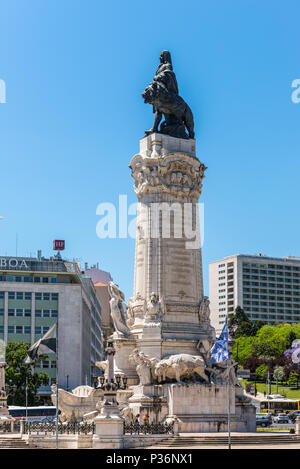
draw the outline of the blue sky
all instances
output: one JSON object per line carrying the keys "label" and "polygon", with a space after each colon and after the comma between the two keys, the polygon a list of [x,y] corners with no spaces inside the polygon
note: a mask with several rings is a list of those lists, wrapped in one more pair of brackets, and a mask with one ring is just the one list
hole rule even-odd
{"label": "blue sky", "polygon": [[142,102],[141,93],[152,78],[162,49],[170,49],[181,94],[194,111],[198,158],[208,166],[201,199],[205,206],[205,237],[203,249],[203,266],[207,293],[208,262],[236,253],[265,253],[272,256],[299,255],[299,175],[300,165],[299,134],[300,104],[291,102],[292,81],[300,77],[299,44],[299,23],[300,5],[298,1],[273,2],[266,0],[167,1],[37,0],[11,0],[1,4],[0,27],[1,54],[0,77],[7,86],[7,102],[0,105],[1,200],[0,209],[0,255],[16,255],[16,233],[18,233],[18,255],[28,255],[41,248],[44,255],[52,255],[52,239],[66,239],[66,257],[94,263],[109,271],[128,297],[133,293],[134,239],[99,239],[96,235],[96,206],[102,202],[117,203],[119,194],[128,194],[129,204],[135,200],[128,163],[138,151],[139,140],[152,124],[152,108]]}

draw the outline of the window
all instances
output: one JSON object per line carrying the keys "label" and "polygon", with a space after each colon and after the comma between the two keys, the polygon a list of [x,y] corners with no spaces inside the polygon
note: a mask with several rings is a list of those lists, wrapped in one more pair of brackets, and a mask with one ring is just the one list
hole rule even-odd
{"label": "window", "polygon": [[50,310],[43,310],[43,317],[50,317]]}
{"label": "window", "polygon": [[58,293],[52,293],[51,297],[52,301],[57,301],[58,299]]}
{"label": "window", "polygon": [[48,301],[50,300],[50,293],[44,293],[43,296],[43,300]]}
{"label": "window", "polygon": [[24,326],[24,333],[26,334],[30,334],[31,332],[31,326]]}
{"label": "window", "polygon": [[16,309],[16,316],[22,317],[23,315],[23,309]]}
{"label": "window", "polygon": [[0,316],[4,316],[4,310],[2,307],[0,310]]}
{"label": "window", "polygon": [[47,331],[48,333],[49,327],[48,326],[44,326],[43,329],[43,333],[44,335]]}
{"label": "window", "polygon": [[51,283],[57,283],[57,278],[55,277],[51,277],[50,279]]}
{"label": "window", "polygon": [[4,326],[2,325],[0,325],[0,333],[4,333]]}
{"label": "window", "polygon": [[28,276],[24,276],[24,282],[31,282],[31,278]]}
{"label": "window", "polygon": [[24,313],[25,317],[30,317],[31,315],[31,309],[25,309],[25,315]]}
{"label": "window", "polygon": [[23,332],[23,326],[16,326],[16,334],[22,334]]}
{"label": "window", "polygon": [[14,334],[14,330],[15,332],[14,327],[14,326],[8,326],[8,334]]}
{"label": "window", "polygon": [[14,316],[15,314],[15,310],[13,309],[8,309],[8,316]]}
{"label": "window", "polygon": [[51,368],[56,368],[56,361],[51,361]]}
{"label": "window", "polygon": [[8,295],[8,299],[15,299],[15,292],[9,292]]}
{"label": "window", "polygon": [[4,299],[4,292],[0,292],[0,299]]}
{"label": "window", "polygon": [[41,334],[42,330],[41,326],[35,326],[35,334]]}
{"label": "window", "polygon": [[23,292],[17,292],[16,295],[16,299],[19,300],[23,300]]}
{"label": "window", "polygon": [[43,277],[42,280],[43,283],[49,283],[49,278],[47,277]]}
{"label": "window", "polygon": [[58,317],[58,311],[56,310],[52,310],[51,313],[51,317],[56,317],[54,318]]}
{"label": "window", "polygon": [[40,283],[40,277],[34,277],[34,283]]}
{"label": "window", "polygon": [[42,310],[38,309],[36,310],[35,311],[35,317],[42,317]]}
{"label": "window", "polygon": [[45,368],[49,368],[49,361],[43,361],[42,363],[42,367]]}
{"label": "window", "polygon": [[25,300],[31,300],[32,296],[31,293],[27,292],[25,294]]}
{"label": "window", "polygon": [[40,293],[35,293],[35,300],[42,300],[42,294]]}

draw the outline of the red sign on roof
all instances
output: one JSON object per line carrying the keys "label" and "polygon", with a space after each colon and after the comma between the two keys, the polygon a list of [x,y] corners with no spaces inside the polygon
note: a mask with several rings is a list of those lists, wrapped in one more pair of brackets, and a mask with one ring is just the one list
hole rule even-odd
{"label": "red sign on roof", "polygon": [[53,243],[53,250],[58,250],[58,251],[66,249],[65,248],[65,240],[54,240]]}

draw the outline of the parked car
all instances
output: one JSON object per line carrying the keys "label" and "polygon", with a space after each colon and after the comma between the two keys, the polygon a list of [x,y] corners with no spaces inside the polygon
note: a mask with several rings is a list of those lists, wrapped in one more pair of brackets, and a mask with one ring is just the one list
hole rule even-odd
{"label": "parked car", "polygon": [[290,423],[289,415],[287,414],[281,413],[277,415],[274,418],[274,423]]}
{"label": "parked car", "polygon": [[295,423],[297,417],[300,417],[300,410],[297,411],[293,412],[291,412],[288,416],[289,418],[292,423]]}
{"label": "parked car", "polygon": [[272,415],[268,413],[257,413],[256,416],[256,425],[259,426],[264,427],[268,427],[272,425]]}

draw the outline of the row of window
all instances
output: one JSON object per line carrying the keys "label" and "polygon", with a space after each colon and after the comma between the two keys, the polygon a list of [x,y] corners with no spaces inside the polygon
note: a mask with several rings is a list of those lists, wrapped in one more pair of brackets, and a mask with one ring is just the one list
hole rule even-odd
{"label": "row of window", "polygon": [[[31,300],[32,298],[32,293],[30,292],[8,292],[8,299],[27,300]],[[3,299],[4,299],[4,292],[0,292],[0,298]]]}
{"label": "row of window", "polygon": [[292,302],[286,298],[286,302],[280,301],[276,301],[269,299],[268,301],[264,301],[261,299],[260,301],[256,300],[252,300],[252,301],[243,299],[243,304],[246,305],[260,305],[265,307],[269,306],[272,307],[276,307],[274,306],[281,308],[285,307],[288,308],[292,308],[299,309],[300,305],[299,300],[296,300]]}
{"label": "row of window", "polygon": [[[243,287],[250,286],[259,286],[266,289],[267,288],[287,289],[299,290],[300,288],[300,286],[293,284],[284,284],[286,285],[280,284],[275,284],[271,283],[267,284],[265,283],[253,282],[243,281]],[[259,291],[263,291],[262,289]]]}
{"label": "row of window", "polygon": [[275,290],[271,289],[267,290],[267,289],[247,288],[243,288],[243,294],[249,294],[251,293],[253,297],[255,292],[256,293],[260,294],[260,296],[264,295],[264,294],[281,296],[298,297],[300,296],[300,292],[295,290],[290,291],[284,290]]}
{"label": "row of window", "polygon": [[[31,326],[8,326],[8,334],[31,334]],[[4,333],[4,326],[2,325],[0,325],[0,333]]]}
{"label": "row of window", "polygon": [[42,369],[46,368],[48,369],[51,368],[56,368],[56,361],[54,360],[47,360],[40,362],[39,367],[40,368],[44,368]]}
{"label": "row of window", "polygon": [[35,317],[42,317],[47,318],[51,317],[54,318],[58,317],[58,311],[56,310],[51,310],[45,309],[41,310],[37,309],[36,311],[35,309]]}
{"label": "row of window", "polygon": [[277,279],[274,277],[260,277],[252,275],[253,276],[247,275],[243,275],[243,280],[260,280],[261,283],[272,282],[277,282],[277,284],[283,284],[283,282],[288,283],[294,283],[298,284],[300,281],[299,279],[295,278],[277,278]]}
{"label": "row of window", "polygon": [[[13,300],[31,300],[32,298],[32,293],[30,292],[8,292],[8,299]],[[58,293],[35,293],[35,300],[41,300],[50,301],[48,300],[57,301],[58,299]],[[4,291],[0,292],[0,299],[4,299]]]}
{"label": "row of window", "polygon": [[[31,334],[31,326],[30,326],[29,326],[9,325],[7,330],[8,334]],[[36,326],[35,329],[35,334],[44,334],[48,331],[50,327],[46,326]],[[4,325],[0,325],[0,333],[4,333]]]}
{"label": "row of window", "polygon": [[55,277],[40,277],[22,276],[16,275],[18,276],[8,275],[0,275],[0,281],[3,282],[17,282],[38,283],[57,283],[57,278]]}
{"label": "row of window", "polygon": [[300,267],[293,266],[289,266],[273,264],[267,264],[269,265],[263,264],[253,264],[243,263],[243,268],[250,268],[250,267],[255,269],[266,270],[266,269],[271,270],[269,269],[274,270],[276,269],[281,270],[296,271],[300,271]]}
{"label": "row of window", "polygon": [[[11,317],[31,317],[31,313],[32,313],[31,309],[26,309],[18,308],[14,309],[9,307],[8,312],[8,316]],[[57,318],[58,316],[58,311],[53,309],[52,310],[48,309],[40,310],[42,309],[39,309],[35,310],[35,317],[53,318]],[[0,316],[4,316],[4,310],[2,307],[0,310]]]}

